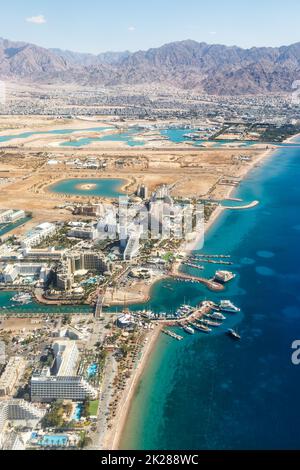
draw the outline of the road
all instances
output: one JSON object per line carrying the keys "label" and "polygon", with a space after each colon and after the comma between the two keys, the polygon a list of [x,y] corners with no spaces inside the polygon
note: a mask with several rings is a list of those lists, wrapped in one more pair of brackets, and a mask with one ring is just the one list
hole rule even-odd
{"label": "road", "polygon": [[101,383],[99,406],[97,422],[97,429],[93,436],[93,444],[89,448],[89,450],[99,450],[103,449],[103,445],[104,437],[107,431],[107,417],[109,413],[109,405],[112,400],[113,392],[113,383],[118,370],[117,363],[111,352],[107,357],[106,364],[103,376],[104,376],[102,384]]}

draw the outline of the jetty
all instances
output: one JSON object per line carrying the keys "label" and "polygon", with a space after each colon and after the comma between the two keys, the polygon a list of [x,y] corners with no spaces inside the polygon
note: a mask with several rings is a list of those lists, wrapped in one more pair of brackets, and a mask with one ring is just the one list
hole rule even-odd
{"label": "jetty", "polygon": [[253,201],[248,204],[239,206],[229,206],[223,205],[224,210],[225,209],[236,210],[240,210],[249,209],[255,207],[259,204],[259,201],[257,200],[255,201]]}
{"label": "jetty", "polygon": [[168,336],[179,341],[183,340],[183,337],[177,334],[176,333],[169,330],[166,330],[164,329],[160,331],[163,331],[161,332]]}
{"label": "jetty", "polygon": [[177,318],[169,319],[171,318],[160,320],[155,320],[157,321],[161,324],[165,324],[166,326],[171,327],[178,326],[180,323],[189,325],[188,324],[191,322],[196,321],[206,316],[207,315],[211,314],[212,311],[218,309],[217,305],[210,301],[203,301],[199,306],[192,310],[192,311],[189,315],[185,317]]}
{"label": "jetty", "polygon": [[201,258],[212,259],[216,258],[216,259],[220,258],[221,259],[227,259],[231,258],[231,255],[219,254],[221,255],[215,254],[194,254],[193,256],[197,258]]}
{"label": "jetty", "polygon": [[[223,265],[225,265],[229,266],[234,264],[233,262],[229,261],[225,261],[221,259],[207,258],[191,258],[190,261],[200,261],[203,263]],[[184,263],[188,266],[190,266],[190,263]],[[203,266],[200,267],[203,269]],[[193,265],[192,267],[194,267]]]}
{"label": "jetty", "polygon": [[[198,265],[191,262],[183,262],[182,264],[184,265],[195,269],[204,270],[204,266]],[[192,260],[192,259],[189,261],[195,261],[197,260]]]}
{"label": "jetty", "polygon": [[198,277],[178,272],[176,273],[170,273],[169,276],[176,280],[180,281],[184,281],[194,283],[202,284],[209,288],[210,290],[215,291],[222,291],[225,289],[224,285],[214,281],[213,279],[209,279],[202,277]]}

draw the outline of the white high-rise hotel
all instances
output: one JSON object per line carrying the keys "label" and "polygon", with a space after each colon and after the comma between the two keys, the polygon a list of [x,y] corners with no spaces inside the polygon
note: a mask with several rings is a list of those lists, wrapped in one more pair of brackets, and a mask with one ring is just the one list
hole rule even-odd
{"label": "white high-rise hotel", "polygon": [[96,399],[98,394],[97,390],[86,381],[83,377],[76,375],[76,368],[79,357],[79,353],[75,341],[67,341],[63,340],[54,343],[53,348],[55,356],[55,375],[51,375],[50,368],[44,368],[40,374],[34,375],[31,380],[31,400],[35,402],[49,402],[60,399],[67,399],[77,401],[82,401],[86,399]]}

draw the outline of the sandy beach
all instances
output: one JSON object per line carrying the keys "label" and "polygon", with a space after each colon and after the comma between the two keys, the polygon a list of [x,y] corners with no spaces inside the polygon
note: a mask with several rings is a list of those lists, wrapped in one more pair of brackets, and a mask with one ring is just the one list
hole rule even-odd
{"label": "sandy beach", "polygon": [[102,448],[108,450],[115,450],[119,449],[119,446],[122,435],[134,396],[142,374],[146,367],[149,359],[161,332],[162,326],[156,326],[147,336],[146,342],[143,348],[142,356],[137,367],[131,377],[125,389],[120,402],[117,417],[114,421],[112,428],[108,430],[104,438]]}

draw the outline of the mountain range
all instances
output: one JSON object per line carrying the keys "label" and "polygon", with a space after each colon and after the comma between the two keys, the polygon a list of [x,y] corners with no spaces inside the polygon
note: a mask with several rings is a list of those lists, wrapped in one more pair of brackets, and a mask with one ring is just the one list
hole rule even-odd
{"label": "mountain range", "polygon": [[180,89],[197,91],[201,93],[232,96],[236,95],[287,92],[292,91],[292,83],[300,77],[300,43],[275,48],[267,47],[256,47],[245,49],[235,46],[211,45],[190,40],[172,43],[145,51],[131,52],[108,52],[97,55],[43,48],[36,45],[23,42],[14,42],[0,38],[0,79],[24,80],[28,82],[49,83],[76,83],[80,85],[100,85],[105,86],[151,84],[169,85]]}

